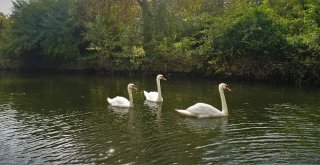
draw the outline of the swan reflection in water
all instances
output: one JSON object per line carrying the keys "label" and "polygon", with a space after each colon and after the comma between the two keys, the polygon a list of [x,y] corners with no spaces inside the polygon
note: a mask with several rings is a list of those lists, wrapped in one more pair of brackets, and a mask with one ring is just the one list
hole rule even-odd
{"label": "swan reflection in water", "polygon": [[110,105],[108,105],[108,109],[112,110],[115,114],[121,115],[125,115],[126,114],[129,112],[130,108],[124,107],[117,107]]}
{"label": "swan reflection in water", "polygon": [[201,132],[206,131],[212,131],[212,130],[224,132],[227,130],[228,122],[228,117],[223,117],[219,118],[184,118],[181,123],[185,124],[188,128],[192,130]]}
{"label": "swan reflection in water", "polygon": [[146,107],[154,113],[156,114],[158,121],[161,117],[161,115],[162,107],[163,103],[162,102],[160,103],[152,102],[147,100],[146,99],[144,103],[145,107]]}
{"label": "swan reflection in water", "polygon": [[148,107],[150,109],[156,111],[161,111],[162,109],[162,107],[163,103],[159,103],[153,102],[146,100],[145,99],[144,105]]}

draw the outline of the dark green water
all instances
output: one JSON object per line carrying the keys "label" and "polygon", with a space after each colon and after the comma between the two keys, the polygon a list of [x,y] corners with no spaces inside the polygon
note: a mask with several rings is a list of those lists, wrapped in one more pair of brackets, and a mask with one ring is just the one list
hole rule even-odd
{"label": "dark green water", "polygon": [[[198,102],[208,103],[220,109],[221,105],[218,93],[218,81],[204,79],[167,77],[167,81],[162,81],[162,90],[164,101],[163,105],[149,105],[144,102],[143,90],[156,90],[155,77],[146,78],[109,76],[103,75],[29,75],[7,74],[2,73],[0,78],[0,164],[12,165],[21,164],[320,164],[320,90],[304,87],[299,88],[276,85],[267,85],[231,82],[225,82],[232,88],[232,92],[226,92],[226,98],[229,109],[229,116],[224,118],[197,119],[184,117],[173,110],[177,108],[186,108]],[[135,108],[127,110],[111,109],[105,98],[119,95],[127,97],[126,85],[130,82],[134,82],[139,89],[133,93]]]}

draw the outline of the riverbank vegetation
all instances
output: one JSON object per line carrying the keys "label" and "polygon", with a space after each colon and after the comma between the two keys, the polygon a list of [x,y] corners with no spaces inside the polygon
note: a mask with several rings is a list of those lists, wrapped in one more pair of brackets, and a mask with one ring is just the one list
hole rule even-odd
{"label": "riverbank vegetation", "polygon": [[16,0],[11,15],[7,16],[0,14],[0,68],[5,69],[70,70],[95,71],[165,72],[208,75],[242,79],[287,81],[299,84],[320,84],[320,1],[316,0],[178,0],[171,1],[165,0],[70,0]]}

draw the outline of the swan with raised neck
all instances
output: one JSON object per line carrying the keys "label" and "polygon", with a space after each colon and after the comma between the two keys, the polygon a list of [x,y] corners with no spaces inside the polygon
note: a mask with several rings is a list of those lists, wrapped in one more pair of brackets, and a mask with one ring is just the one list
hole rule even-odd
{"label": "swan with raised neck", "polygon": [[160,75],[157,75],[156,80],[157,88],[157,92],[151,91],[153,92],[148,92],[144,91],[144,95],[145,95],[147,101],[156,102],[163,102],[163,100],[161,90],[160,80],[166,80],[162,74],[158,74]]}
{"label": "swan with raised neck", "polygon": [[117,96],[117,97],[110,99],[112,98],[107,98],[107,100],[111,106],[117,107],[121,107],[132,108],[134,107],[133,100],[132,89],[137,89],[134,84],[130,83],[129,85],[128,83],[127,89],[129,97],[129,101],[127,98],[121,96]]}
{"label": "swan with raised neck", "polygon": [[231,90],[225,83],[221,83],[220,85],[219,83],[219,90],[221,101],[222,106],[222,110],[221,111],[214,107],[208,104],[202,103],[197,103],[194,105],[184,110],[180,109],[176,109],[176,111],[183,115],[193,117],[203,118],[212,117],[219,117],[228,116],[228,109],[225,97],[224,90],[232,91]]}

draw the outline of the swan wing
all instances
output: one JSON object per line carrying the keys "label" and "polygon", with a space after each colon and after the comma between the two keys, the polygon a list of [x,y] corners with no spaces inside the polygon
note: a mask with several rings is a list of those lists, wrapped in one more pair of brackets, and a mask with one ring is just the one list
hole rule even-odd
{"label": "swan wing", "polygon": [[194,114],[191,116],[195,116],[200,118],[207,117],[218,117],[223,115],[221,111],[214,107],[208,104],[202,103],[198,103],[194,105],[189,107],[189,108],[185,110],[189,112],[188,113]]}
{"label": "swan wing", "polygon": [[146,100],[152,101],[156,101],[158,97],[158,92],[151,91],[153,92],[148,92],[144,91],[144,94],[146,98]]}
{"label": "swan wing", "polygon": [[110,105],[117,107],[129,107],[130,105],[130,104],[129,100],[123,97],[119,96],[116,97],[112,99],[108,98],[107,97],[107,101],[108,101]]}
{"label": "swan wing", "polygon": [[183,115],[193,117],[198,117],[196,115],[186,110],[176,109],[175,108],[176,111]]}
{"label": "swan wing", "polygon": [[149,92],[144,91],[144,95],[147,100],[148,100],[149,96]]}

